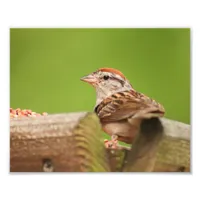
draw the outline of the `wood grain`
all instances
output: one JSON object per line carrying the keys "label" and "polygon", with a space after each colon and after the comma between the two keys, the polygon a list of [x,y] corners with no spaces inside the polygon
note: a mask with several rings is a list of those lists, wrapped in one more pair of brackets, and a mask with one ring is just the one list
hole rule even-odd
{"label": "wood grain", "polygon": [[[134,142],[132,150],[129,150],[127,147],[116,150],[105,149],[101,132],[101,127],[98,118],[95,113],[80,112],[76,113],[57,114],[32,118],[11,119],[10,124],[10,172],[84,172],[135,171],[147,171],[168,172],[175,171],[186,172],[190,171],[190,126],[185,124],[167,119],[161,119],[164,129],[164,133],[161,137],[155,134],[149,141],[144,138]],[[152,164],[148,164],[145,168],[145,162],[148,163],[148,159],[141,165],[137,163],[137,168],[127,170],[123,170],[126,163],[133,163],[136,167],[136,162],[133,157],[136,155],[144,155],[148,158],[155,158]],[[136,148],[140,143],[140,151]],[[128,159],[128,153],[131,158]]]}

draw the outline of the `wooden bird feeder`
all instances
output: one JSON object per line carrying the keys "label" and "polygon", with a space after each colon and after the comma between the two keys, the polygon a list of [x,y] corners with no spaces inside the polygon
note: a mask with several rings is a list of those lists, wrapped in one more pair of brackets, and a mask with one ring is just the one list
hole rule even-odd
{"label": "wooden bird feeder", "polygon": [[104,145],[103,137],[99,120],[95,113],[80,112],[78,113],[69,113],[46,115],[48,116],[13,118],[10,121],[10,171],[13,172],[190,172],[190,125],[164,118],[160,119],[165,129],[163,135],[152,132],[151,134],[141,133],[133,143],[132,148],[124,147],[121,146],[119,149],[106,149]]}

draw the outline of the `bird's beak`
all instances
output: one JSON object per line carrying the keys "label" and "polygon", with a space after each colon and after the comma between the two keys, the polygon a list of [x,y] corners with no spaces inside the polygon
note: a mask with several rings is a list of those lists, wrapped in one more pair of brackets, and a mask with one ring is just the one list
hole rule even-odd
{"label": "bird's beak", "polygon": [[88,83],[92,85],[98,82],[97,78],[93,75],[92,74],[88,74],[90,75],[85,76],[80,79],[81,80]]}

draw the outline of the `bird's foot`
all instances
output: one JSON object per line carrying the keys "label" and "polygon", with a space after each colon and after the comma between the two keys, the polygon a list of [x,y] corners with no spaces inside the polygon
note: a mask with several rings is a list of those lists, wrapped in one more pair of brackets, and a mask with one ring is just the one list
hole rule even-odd
{"label": "bird's foot", "polygon": [[104,142],[106,148],[117,149],[118,147],[118,140],[117,139],[113,140],[109,140],[105,139]]}

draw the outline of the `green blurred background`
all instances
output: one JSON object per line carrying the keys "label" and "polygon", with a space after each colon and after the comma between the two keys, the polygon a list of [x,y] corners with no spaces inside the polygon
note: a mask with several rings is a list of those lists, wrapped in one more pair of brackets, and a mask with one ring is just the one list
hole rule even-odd
{"label": "green blurred background", "polygon": [[153,98],[164,105],[166,112],[166,117],[172,119],[188,123],[190,123],[190,29],[10,29],[10,107],[14,108],[31,109],[36,112],[61,113],[61,112],[92,111],[95,104],[96,97],[94,89],[90,85],[80,81],[81,77],[90,73],[101,67],[109,67],[116,68],[123,72],[130,81],[135,89]]}

